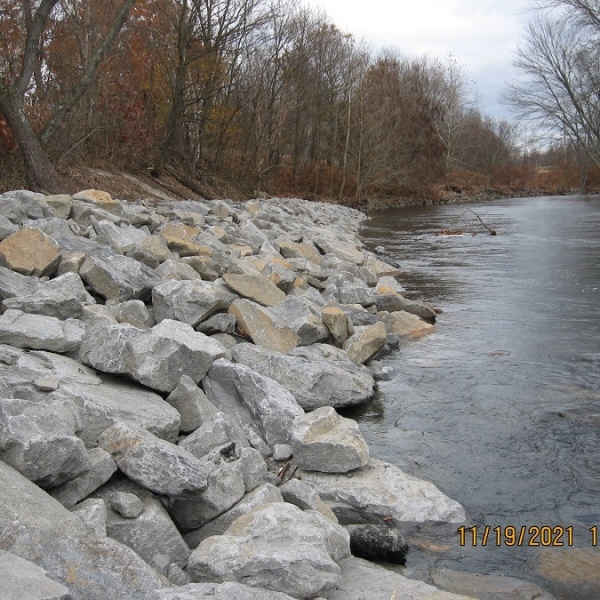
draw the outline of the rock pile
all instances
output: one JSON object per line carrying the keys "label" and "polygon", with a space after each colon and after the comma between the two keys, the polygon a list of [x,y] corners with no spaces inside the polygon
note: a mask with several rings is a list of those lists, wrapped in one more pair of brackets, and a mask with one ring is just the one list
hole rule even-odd
{"label": "rock pile", "polygon": [[[378,569],[366,562],[350,561],[350,536],[341,523],[464,520],[464,510],[434,487],[372,457],[356,423],[339,415],[336,409],[368,401],[382,367],[372,360],[403,337],[430,331],[435,313],[425,304],[405,300],[396,279],[400,271],[365,250],[357,233],[363,214],[350,209],[298,200],[123,203],[95,189],[70,196],[45,196],[22,190],[0,195],[0,571],[0,597],[15,598],[26,588],[28,599],[101,599],[188,600],[207,597],[270,600],[362,597],[350,574],[360,564],[362,581],[382,579]],[[386,587],[422,600],[438,597],[436,589],[389,572]]]}

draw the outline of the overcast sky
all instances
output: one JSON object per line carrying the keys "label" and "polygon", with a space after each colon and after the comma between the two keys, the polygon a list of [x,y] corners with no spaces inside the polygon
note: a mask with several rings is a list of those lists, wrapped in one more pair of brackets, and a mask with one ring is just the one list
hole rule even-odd
{"label": "overcast sky", "polygon": [[333,23],[343,30],[367,41],[372,48],[394,47],[404,54],[414,56],[446,57],[450,54],[464,66],[464,73],[475,85],[482,111],[496,118],[512,118],[507,108],[501,105],[499,97],[504,87],[504,82],[515,76],[511,63],[528,17],[526,10],[529,5],[529,0],[304,0],[305,4],[323,9]]}

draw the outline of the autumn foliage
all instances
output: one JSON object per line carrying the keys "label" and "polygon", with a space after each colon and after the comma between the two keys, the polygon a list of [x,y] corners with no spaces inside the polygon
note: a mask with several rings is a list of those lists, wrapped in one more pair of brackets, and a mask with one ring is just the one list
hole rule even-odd
{"label": "autumn foliage", "polygon": [[[136,0],[127,6],[127,0],[4,0],[0,6],[0,160],[6,172],[9,167],[30,186],[52,191],[57,185],[46,184],[45,174],[30,173],[38,157],[49,157],[48,167],[60,172],[73,165],[98,164],[160,176],[167,170],[198,180],[224,179],[251,194],[264,191],[273,194],[321,197],[357,204],[370,197],[429,194],[446,185],[478,185],[484,188],[524,181],[537,172],[523,170],[515,145],[514,129],[482,115],[474,105],[472,94],[455,60],[408,59],[390,51],[375,56],[353,37],[342,32],[324,16],[285,0]],[[47,11],[39,37],[31,47],[37,17]],[[126,14],[113,40],[100,52],[121,14]],[[23,155],[25,168],[16,168]],[[41,146],[29,153],[30,144]]]}

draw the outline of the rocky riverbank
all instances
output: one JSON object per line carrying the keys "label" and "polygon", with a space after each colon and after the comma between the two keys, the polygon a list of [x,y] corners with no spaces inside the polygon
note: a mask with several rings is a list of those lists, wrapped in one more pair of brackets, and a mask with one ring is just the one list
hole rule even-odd
{"label": "rocky riverbank", "polygon": [[45,196],[21,190],[0,195],[0,569],[0,596],[10,598],[53,599],[111,599],[188,600],[206,598],[269,600],[324,598],[331,600],[410,598],[415,600],[464,598],[386,570],[357,556],[401,561],[407,549],[399,532],[400,522],[465,521],[464,509],[434,487],[372,457],[356,423],[335,410],[366,402],[386,372],[375,358],[397,346],[401,338],[420,335],[432,329],[436,313],[429,305],[404,299],[400,271],[364,249],[357,231],[365,215],[349,208],[296,200],[176,202],[122,202],[94,189],[71,196]]}

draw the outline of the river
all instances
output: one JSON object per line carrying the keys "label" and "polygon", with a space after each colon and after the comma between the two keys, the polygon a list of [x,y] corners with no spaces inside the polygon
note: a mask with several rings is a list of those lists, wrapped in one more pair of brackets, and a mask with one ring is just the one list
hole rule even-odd
{"label": "river", "polygon": [[[392,380],[380,383],[378,397],[355,415],[374,455],[392,462],[410,474],[434,482],[442,491],[465,506],[471,526],[477,526],[477,546],[472,547],[472,530],[467,530],[463,546],[454,527],[432,525],[407,533],[425,537],[437,552],[420,552],[418,546],[409,556],[409,572],[419,576],[419,562],[428,562],[428,568],[447,568],[483,573],[499,573],[535,582],[562,600],[600,599],[600,539],[600,469],[600,197],[546,197],[504,200],[487,203],[404,208],[373,215],[361,231],[369,248],[383,246],[386,254],[400,262],[406,296],[428,301],[442,310],[435,332],[416,341],[403,342],[398,352],[382,361],[394,370]],[[551,527],[552,540],[535,547],[535,527]],[[512,546],[509,525],[526,534]],[[442,229],[463,230],[464,235],[438,235]],[[491,237],[472,211],[498,233]],[[487,525],[490,536],[484,548],[481,540]]]}

